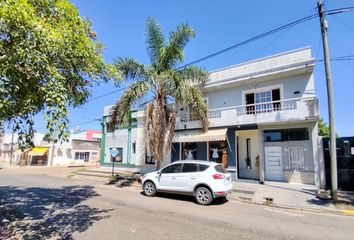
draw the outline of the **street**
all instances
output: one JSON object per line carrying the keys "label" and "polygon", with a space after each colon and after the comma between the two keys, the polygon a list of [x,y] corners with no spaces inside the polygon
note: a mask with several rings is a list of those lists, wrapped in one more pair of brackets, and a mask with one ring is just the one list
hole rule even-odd
{"label": "street", "polygon": [[110,186],[105,186],[89,181],[60,178],[56,177],[0,170],[0,206],[5,205],[23,213],[23,220],[19,222],[19,232],[24,231],[31,232],[32,237],[27,239],[167,239],[351,239],[354,234],[354,218],[350,217],[311,213],[241,203],[233,200],[225,201],[218,201],[213,205],[205,207],[197,205],[192,197],[184,197],[165,194],[150,198],[144,196],[139,189],[131,187],[124,189],[120,189]]}

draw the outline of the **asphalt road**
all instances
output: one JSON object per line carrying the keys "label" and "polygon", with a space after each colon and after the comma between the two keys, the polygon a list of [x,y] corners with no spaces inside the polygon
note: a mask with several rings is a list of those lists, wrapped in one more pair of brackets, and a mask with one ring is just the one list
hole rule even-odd
{"label": "asphalt road", "polygon": [[95,184],[92,188],[92,182],[87,182],[53,177],[44,175],[24,174],[0,170],[0,204],[10,206],[23,213],[27,220],[22,222],[20,228],[26,229],[34,234],[32,239],[48,239],[56,236],[61,239],[137,239],[263,239],[353,239],[354,233],[354,217],[307,213],[262,206],[251,205],[234,201],[218,201],[213,205],[205,207],[197,205],[192,198],[169,195],[162,195],[158,197],[149,198],[142,195],[138,188],[120,189]]}

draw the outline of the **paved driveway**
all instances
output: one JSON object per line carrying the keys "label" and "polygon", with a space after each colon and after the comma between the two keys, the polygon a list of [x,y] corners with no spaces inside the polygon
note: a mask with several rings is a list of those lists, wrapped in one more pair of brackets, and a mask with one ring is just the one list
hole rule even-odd
{"label": "paved driveway", "polygon": [[138,239],[351,239],[354,234],[354,218],[349,217],[313,214],[282,210],[274,208],[245,204],[233,201],[219,201],[214,205],[205,207],[195,204],[193,198],[170,195],[163,195],[159,197],[149,198],[142,195],[139,189],[119,189],[99,185],[95,186],[94,182],[84,182],[42,175],[21,174],[9,171],[0,170],[0,205],[16,210],[21,221],[17,222],[16,231],[33,234],[28,239]]}

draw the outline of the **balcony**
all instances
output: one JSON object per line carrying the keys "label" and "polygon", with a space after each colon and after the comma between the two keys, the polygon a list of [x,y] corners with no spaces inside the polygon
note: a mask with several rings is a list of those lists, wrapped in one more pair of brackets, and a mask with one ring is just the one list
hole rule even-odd
{"label": "balcony", "polygon": [[[278,122],[289,122],[309,120],[317,120],[319,114],[317,98],[313,97],[309,98],[296,98],[270,102],[266,102],[253,104],[230,107],[226,108],[212,109],[208,111],[209,127],[220,127],[237,125],[256,124],[268,124]],[[177,116],[176,129],[180,130],[183,129],[196,129],[201,128],[200,120],[194,116],[187,114],[181,114]]]}

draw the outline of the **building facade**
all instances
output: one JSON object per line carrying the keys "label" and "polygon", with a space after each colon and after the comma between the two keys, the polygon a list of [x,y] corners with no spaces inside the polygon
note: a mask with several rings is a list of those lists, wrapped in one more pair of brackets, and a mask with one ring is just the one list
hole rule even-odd
{"label": "building facade", "polygon": [[[201,123],[182,106],[178,108],[177,123],[170,156],[166,156],[165,164],[181,159],[193,159],[213,161],[223,163],[235,179],[255,179],[261,182],[268,181],[282,181],[315,184],[320,187],[323,181],[322,177],[323,165],[318,153],[319,144],[317,123],[319,116],[319,108],[314,86],[313,71],[315,61],[311,54],[311,48],[303,48],[229,67],[211,72],[207,83],[199,86],[203,93],[208,106],[209,129],[206,133],[201,130]],[[136,124],[128,142],[124,140],[128,147],[135,141],[134,161],[130,157],[130,163],[143,167],[147,165],[147,160],[145,154],[143,124],[143,112],[135,112]],[[121,138],[117,137],[113,142],[117,145]],[[105,110],[106,117],[109,111]]]}

